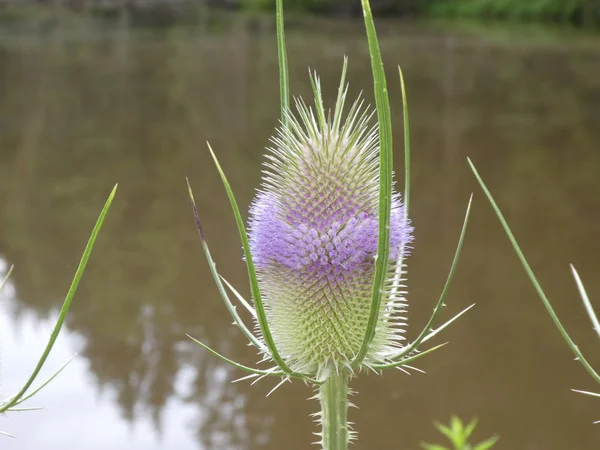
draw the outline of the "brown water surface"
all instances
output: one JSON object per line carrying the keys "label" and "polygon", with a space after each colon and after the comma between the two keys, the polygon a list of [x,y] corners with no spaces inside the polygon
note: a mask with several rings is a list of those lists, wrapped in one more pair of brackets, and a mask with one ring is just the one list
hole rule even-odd
{"label": "brown water surface", "polygon": [[[262,21],[235,19],[194,27],[157,30],[93,26],[89,22],[25,29],[6,26],[0,30],[0,266],[16,265],[14,276],[0,306],[3,355],[2,393],[9,393],[30,370],[48,334],[94,220],[114,183],[120,182],[119,190],[47,373],[78,352],[75,362],[30,405],[47,408],[1,421],[0,428],[20,437],[2,441],[1,448],[58,450],[103,449],[310,449],[317,428],[308,416],[318,408],[309,388],[300,383],[287,384],[266,399],[274,381],[229,383],[242,375],[189,341],[187,332],[229,356],[251,366],[257,357],[234,327],[210,277],[197,236],[185,187],[186,175],[193,184],[213,254],[222,273],[247,296],[248,288],[234,221],[204,141],[212,142],[245,212],[258,184],[262,154],[278,118],[277,64],[273,28]],[[390,371],[381,376],[364,374],[353,383],[357,408],[350,413],[359,437],[354,449],[418,449],[420,440],[440,441],[431,421],[447,421],[451,414],[481,418],[476,437],[500,434],[499,450],[587,450],[599,447],[600,400],[570,392],[570,388],[598,390],[564,344],[533,290],[465,162],[470,155],[489,184],[561,317],[592,362],[600,368],[599,347],[569,274],[568,263],[576,264],[593,300],[600,298],[600,37],[530,32],[476,34],[428,25],[387,22],[380,25],[393,105],[397,173],[402,173],[402,118],[395,64],[403,65],[410,96],[413,151],[413,195],[411,209],[416,239],[409,265],[410,339],[415,337],[431,311],[447,274],[469,194],[475,192],[474,211],[462,258],[443,314],[447,317],[474,302],[478,305],[436,340],[451,344],[418,363],[426,375]],[[288,30],[292,92],[308,95],[308,66],[320,72],[328,101],[334,97],[344,54],[348,54],[351,97],[363,90],[370,101],[372,84],[363,24],[320,21],[313,24],[294,23]]]}

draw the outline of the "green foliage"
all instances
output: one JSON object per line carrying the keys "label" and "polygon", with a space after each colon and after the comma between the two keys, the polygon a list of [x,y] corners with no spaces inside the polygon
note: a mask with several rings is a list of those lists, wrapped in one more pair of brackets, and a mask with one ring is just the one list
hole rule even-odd
{"label": "green foliage", "polygon": [[[373,9],[376,13],[393,13],[398,15],[407,16],[433,15],[513,20],[559,22],[577,24],[600,24],[600,4],[593,0],[425,0],[421,1],[407,0],[377,1],[370,2]],[[359,14],[355,2],[351,0],[287,0],[286,5],[287,10],[318,13]],[[251,10],[272,10],[275,0],[241,0],[242,7]]]}
{"label": "green foliage", "polygon": [[480,17],[525,20],[531,21],[536,20],[577,23],[586,23],[599,22],[600,6],[594,4],[589,0],[429,0],[426,12],[438,15],[450,15],[470,17]]}
{"label": "green foliage", "polygon": [[[308,12],[323,13],[328,12],[335,8],[336,2],[329,0],[286,0],[286,10],[294,12]],[[254,11],[271,11],[275,6],[275,0],[240,0],[240,3],[243,9]]]}
{"label": "green foliage", "polygon": [[493,436],[477,444],[473,445],[468,442],[477,424],[477,419],[474,419],[465,426],[459,417],[453,416],[451,419],[449,427],[439,423],[435,424],[436,428],[443,434],[445,435],[452,444],[452,449],[440,445],[434,444],[421,443],[421,445],[425,450],[490,450],[499,438],[497,436]]}

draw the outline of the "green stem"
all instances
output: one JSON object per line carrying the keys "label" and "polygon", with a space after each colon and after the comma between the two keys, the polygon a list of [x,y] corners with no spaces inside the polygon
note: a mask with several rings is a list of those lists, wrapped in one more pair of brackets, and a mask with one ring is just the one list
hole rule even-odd
{"label": "green stem", "polygon": [[347,450],[349,442],[349,433],[347,416],[349,391],[348,386],[349,379],[348,374],[341,372],[338,375],[332,367],[332,373],[327,379],[319,388],[318,398],[319,398],[321,405],[322,437],[321,443],[323,450]]}

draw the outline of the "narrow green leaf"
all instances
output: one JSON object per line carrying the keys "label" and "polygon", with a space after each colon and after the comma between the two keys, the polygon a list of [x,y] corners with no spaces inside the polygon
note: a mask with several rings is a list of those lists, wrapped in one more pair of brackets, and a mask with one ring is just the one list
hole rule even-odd
{"label": "narrow green leaf", "polygon": [[360,349],[351,363],[352,367],[356,368],[362,363],[374,338],[381,305],[382,289],[387,273],[389,258],[390,225],[392,190],[393,152],[391,115],[385,74],[369,0],[361,0],[368,42],[374,81],[374,89],[379,129],[380,159],[379,218],[378,248],[376,257],[371,306],[365,333]]}
{"label": "narrow green leaf", "polygon": [[440,445],[435,444],[421,443],[421,446],[426,450],[450,450]]}
{"label": "narrow green leaf", "polygon": [[277,40],[279,71],[280,96],[281,108],[281,120],[285,128],[288,123],[289,97],[289,77],[286,47],[284,29],[284,16],[282,0],[276,0],[276,18]]}
{"label": "narrow green leaf", "polygon": [[223,300],[235,323],[240,329],[249,341],[259,350],[266,350],[265,346],[260,342],[246,326],[237,312],[235,307],[229,298],[217,270],[216,265],[212,257],[206,240],[204,234],[197,207],[190,184],[188,179],[186,178],[189,196],[191,201],[196,222],[202,245],[209,268],[214,281]]}
{"label": "narrow green leaf", "polygon": [[555,325],[579,361],[597,383],[600,383],[600,376],[591,366],[585,358],[566,330],[563,326],[529,264],[501,211],[495,201],[471,160],[467,158],[469,164],[477,180],[488,199],[515,251],[527,275]]}
{"label": "narrow green leaf", "polygon": [[460,418],[456,416],[453,415],[451,418],[451,427],[453,431],[456,435],[458,433],[462,434],[463,430],[463,424]]}
{"label": "narrow green leaf", "polygon": [[272,336],[266,315],[259,287],[248,238],[244,223],[238,206],[232,190],[226,177],[211,146],[207,143],[210,152],[225,188],[236,222],[245,257],[252,295],[254,300],[257,317],[263,338],[272,358],[284,373],[289,376],[302,376],[291,370],[280,355]]}
{"label": "narrow green leaf", "polygon": [[461,419],[456,416],[451,416],[451,427],[453,434],[451,439],[454,445],[457,450],[463,450],[467,442],[466,436],[464,434],[464,428]]}
{"label": "narrow green leaf", "polygon": [[466,427],[464,431],[464,435],[466,440],[468,440],[471,436],[478,423],[478,419],[476,418],[475,418],[471,420],[471,421]]}
{"label": "narrow green leaf", "polygon": [[440,423],[436,424],[436,428],[450,440],[452,441],[454,436],[453,431],[452,429],[442,424],[438,424]]}
{"label": "narrow green leaf", "polygon": [[471,194],[467,207],[460,235],[448,276],[437,303],[429,320],[415,341],[411,344],[405,347],[390,358],[396,360],[400,359],[416,350],[421,343],[432,337],[473,306],[472,305],[464,310],[437,330],[431,332],[437,318],[442,308],[459,260],[466,232],[472,204],[473,195]]}
{"label": "narrow green leaf", "polygon": [[13,396],[12,400],[0,408],[0,413],[4,412],[19,402],[34,382],[46,361],[60,332],[86,266],[97,237],[116,193],[118,185],[115,185],[106,202],[99,216],[90,236],[73,279],[70,287],[60,311],[57,321],[49,339],[48,343],[30,377],[17,394]]}
{"label": "narrow green leaf", "polygon": [[474,450],[487,450],[491,449],[493,445],[495,445],[499,438],[498,436],[493,436],[488,439],[480,443],[475,446]]}
{"label": "narrow green leaf", "polygon": [[403,106],[404,149],[405,161],[404,160],[405,169],[405,184],[403,198],[407,218],[409,214],[410,192],[410,183],[411,179],[410,174],[411,167],[410,158],[411,155],[410,150],[410,129],[409,122],[408,103],[403,73],[400,67],[398,67],[401,86]]}

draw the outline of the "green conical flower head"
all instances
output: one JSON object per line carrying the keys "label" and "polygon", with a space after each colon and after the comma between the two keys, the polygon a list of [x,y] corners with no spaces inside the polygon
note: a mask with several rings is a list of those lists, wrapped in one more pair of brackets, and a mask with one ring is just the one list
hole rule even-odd
{"label": "green conical flower head", "polygon": [[[378,234],[379,146],[377,126],[372,124],[372,114],[358,99],[343,118],[343,111],[347,90],[342,79],[334,113],[324,111],[319,82],[315,76],[313,83],[315,94],[315,108],[310,108],[299,98],[295,103],[297,114],[288,113],[286,119],[271,141],[273,145],[268,151],[260,189],[251,207],[249,238],[263,301],[274,341],[287,364],[296,371],[324,375],[323,371],[330,367],[347,366],[359,350],[364,337],[370,312]],[[406,303],[402,286],[402,262],[411,239],[412,228],[405,214],[399,195],[395,193],[392,202],[390,230],[390,260],[375,336],[363,364],[382,362],[401,345]]]}

